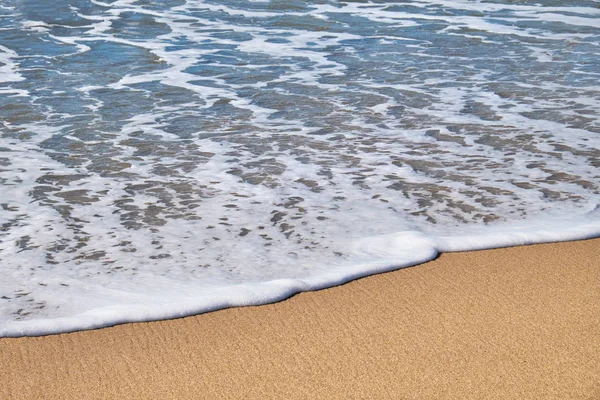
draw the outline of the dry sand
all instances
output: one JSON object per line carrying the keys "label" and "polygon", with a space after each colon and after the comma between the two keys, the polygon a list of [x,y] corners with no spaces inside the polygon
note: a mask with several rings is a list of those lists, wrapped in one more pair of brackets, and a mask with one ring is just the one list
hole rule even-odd
{"label": "dry sand", "polygon": [[286,301],[266,306],[230,309],[178,320],[130,324],[92,331],[35,338],[0,339],[0,399],[283,399],[600,399],[600,239],[584,241],[441,255],[437,260],[412,268],[365,278],[339,287],[297,295]]}

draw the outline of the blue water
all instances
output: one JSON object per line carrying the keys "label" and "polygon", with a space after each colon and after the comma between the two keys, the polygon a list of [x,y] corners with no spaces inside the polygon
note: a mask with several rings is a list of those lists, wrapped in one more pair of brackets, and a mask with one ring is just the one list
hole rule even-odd
{"label": "blue water", "polygon": [[257,304],[278,300],[296,292],[335,285],[357,277],[427,261],[441,252],[593,237],[600,235],[600,2],[596,1],[393,1],[96,1],[28,2],[5,0],[0,8],[0,336],[39,335],[105,326],[123,322],[177,317],[235,305]]}

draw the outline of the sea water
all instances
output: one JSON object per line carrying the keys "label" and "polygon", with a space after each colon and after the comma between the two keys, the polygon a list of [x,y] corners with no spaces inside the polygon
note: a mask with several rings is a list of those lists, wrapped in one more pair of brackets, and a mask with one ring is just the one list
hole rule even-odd
{"label": "sea water", "polygon": [[117,323],[177,317],[227,307],[272,302],[297,292],[333,286],[361,276],[428,261],[442,252],[594,237],[600,235],[600,2],[596,0],[478,1],[474,0],[356,1],[312,0],[89,0],[33,1],[3,0],[0,6],[0,336],[40,335],[106,326]]}

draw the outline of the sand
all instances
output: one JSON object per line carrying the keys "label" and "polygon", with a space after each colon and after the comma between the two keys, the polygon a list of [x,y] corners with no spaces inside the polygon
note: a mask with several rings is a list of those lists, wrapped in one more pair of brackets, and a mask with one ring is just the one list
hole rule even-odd
{"label": "sand", "polygon": [[279,303],[257,307],[236,308],[170,321],[128,324],[97,330],[34,338],[0,339],[0,399],[395,399],[600,399],[600,239],[581,241],[442,255],[431,263],[361,279],[339,287],[298,295]]}

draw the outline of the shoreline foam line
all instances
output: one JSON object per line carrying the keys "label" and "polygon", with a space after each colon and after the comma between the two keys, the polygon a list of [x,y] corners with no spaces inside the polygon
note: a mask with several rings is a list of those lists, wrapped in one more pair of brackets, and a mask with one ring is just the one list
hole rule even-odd
{"label": "shoreline foam line", "polygon": [[546,243],[589,239],[600,237],[600,221],[582,222],[568,228],[562,228],[560,219],[550,225],[541,221],[510,225],[527,230],[519,232],[511,232],[501,226],[486,229],[489,233],[476,235],[429,237],[420,232],[410,231],[364,239],[360,243],[360,252],[384,260],[350,267],[337,267],[328,272],[301,279],[278,279],[266,282],[242,284],[226,287],[220,287],[204,292],[202,296],[185,298],[179,301],[148,304],[123,304],[93,309],[75,316],[4,323],[0,328],[0,337],[39,336],[102,328],[132,322],[145,322],[185,317],[235,307],[262,305],[281,301],[301,292],[319,290],[340,285],[363,277],[421,264],[434,259],[442,252],[457,252]]}
{"label": "shoreline foam line", "polygon": [[0,398],[13,400],[145,399],[347,399],[354,398],[467,399],[555,399],[588,400],[600,397],[600,270],[600,239],[445,254],[418,267],[374,275],[326,290],[298,294],[287,300],[258,307],[237,307],[185,318],[147,323],[136,323],[60,335],[0,339]]}

